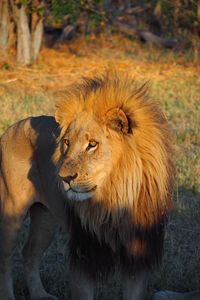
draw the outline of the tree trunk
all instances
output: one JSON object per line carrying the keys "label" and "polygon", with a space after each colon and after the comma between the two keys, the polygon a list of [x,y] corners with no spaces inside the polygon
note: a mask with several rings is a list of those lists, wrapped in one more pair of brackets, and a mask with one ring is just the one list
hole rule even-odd
{"label": "tree trunk", "polygon": [[180,12],[181,7],[182,5],[180,0],[175,0],[172,2],[174,6],[173,18],[174,20],[173,19],[174,24],[174,28],[173,28],[175,32],[176,33],[177,33],[178,27],[178,20]]}
{"label": "tree trunk", "polygon": [[31,43],[30,31],[28,22],[28,18],[25,11],[26,7],[23,5],[21,5],[17,12],[18,17],[17,20],[17,61],[21,64],[27,65],[31,63],[31,54],[30,41]]}
{"label": "tree trunk", "polygon": [[[33,13],[32,11],[32,15],[31,34],[31,56],[32,62],[35,62],[36,58],[37,59],[41,46],[42,42],[43,30],[43,20],[42,13],[41,15],[38,11],[34,11]],[[33,6],[38,8],[42,6],[40,5],[43,5],[43,1],[38,0],[34,0],[33,2]]]}
{"label": "tree trunk", "polygon": [[104,0],[104,4],[105,18],[105,28],[108,35],[109,39],[111,39],[111,29],[110,24],[111,26],[110,21],[110,1],[108,0]]}
{"label": "tree trunk", "polygon": [[23,65],[27,65],[31,63],[31,40],[28,16],[26,12],[27,7],[25,4],[21,4],[15,1],[16,0],[11,0],[11,3],[13,15],[16,24],[17,30],[17,62]]}
{"label": "tree trunk", "polygon": [[9,29],[9,16],[8,5],[8,1],[6,0],[0,0],[0,49],[4,51],[7,50],[8,45]]}
{"label": "tree trunk", "polygon": [[[28,8],[27,4],[22,4],[15,0],[10,0],[12,11],[13,18],[14,18],[17,30],[17,62],[23,65],[28,65],[34,63],[38,56],[39,51],[41,46],[43,31],[43,16],[42,18],[43,13],[42,8],[43,10],[43,0],[32,0],[32,8],[30,5]],[[27,9],[33,9],[28,15]]]}

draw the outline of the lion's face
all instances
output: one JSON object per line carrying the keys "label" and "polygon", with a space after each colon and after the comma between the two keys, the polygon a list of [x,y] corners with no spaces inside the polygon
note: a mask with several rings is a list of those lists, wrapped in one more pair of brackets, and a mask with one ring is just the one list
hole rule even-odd
{"label": "lion's face", "polygon": [[[117,158],[116,152],[114,158],[112,154],[113,142],[107,129],[107,127],[100,124],[91,116],[85,112],[82,112],[72,121],[61,139],[60,144],[62,151],[62,157],[61,164],[58,175],[61,179],[62,190],[68,199],[82,201],[90,199],[91,197],[99,194],[106,179],[112,169],[113,163],[114,165]],[[117,152],[120,152],[119,146]]]}

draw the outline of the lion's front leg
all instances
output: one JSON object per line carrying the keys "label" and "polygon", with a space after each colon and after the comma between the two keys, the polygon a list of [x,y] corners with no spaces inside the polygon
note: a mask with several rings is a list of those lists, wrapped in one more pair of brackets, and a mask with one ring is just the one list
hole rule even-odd
{"label": "lion's front leg", "polygon": [[134,276],[123,275],[123,300],[144,300],[145,298],[147,287],[149,275],[150,274],[146,271],[143,271],[136,273],[136,275]]}
{"label": "lion's front leg", "polygon": [[82,273],[79,271],[73,268],[74,269],[70,271],[70,279],[71,295],[73,300],[93,300],[94,292],[94,283],[83,271]]}
{"label": "lion's front leg", "polygon": [[[12,255],[16,240],[16,238],[18,231],[18,227],[16,223],[11,223],[7,221],[1,216],[0,215],[1,220],[0,221],[0,299],[9,300],[14,300],[13,285],[12,279],[11,262]],[[12,231],[11,227],[13,227],[13,229],[17,227],[17,229]]]}

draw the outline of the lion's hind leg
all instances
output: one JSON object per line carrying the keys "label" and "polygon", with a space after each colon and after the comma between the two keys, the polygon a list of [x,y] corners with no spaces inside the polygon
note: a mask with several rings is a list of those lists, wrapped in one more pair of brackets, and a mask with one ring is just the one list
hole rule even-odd
{"label": "lion's hind leg", "polygon": [[20,225],[19,227],[19,222],[11,222],[7,219],[1,214],[0,218],[0,299],[9,300],[14,300],[13,287],[12,275],[11,266],[12,256],[13,250],[15,246],[16,239],[18,232]]}
{"label": "lion's hind leg", "polygon": [[[26,207],[21,207],[20,211],[16,211],[16,204],[15,206],[16,201],[8,196],[5,192],[2,197],[2,189],[1,189],[0,202],[0,300],[14,300],[13,286],[12,277],[12,269],[11,265],[12,261],[12,256],[16,243],[18,234],[20,229],[27,210]],[[2,188],[2,181],[1,183],[1,188]],[[1,182],[1,177],[0,180]]]}
{"label": "lion's hind leg", "polygon": [[30,210],[30,220],[31,218],[29,237],[27,242],[23,249],[23,253],[25,268],[25,274],[28,288],[30,295],[30,300],[41,300],[45,299],[52,300],[58,300],[56,297],[51,295],[46,292],[41,281],[39,269],[40,261],[43,254],[50,244],[53,237],[54,232],[55,224],[54,218],[47,208],[43,205],[39,203],[35,203]]}

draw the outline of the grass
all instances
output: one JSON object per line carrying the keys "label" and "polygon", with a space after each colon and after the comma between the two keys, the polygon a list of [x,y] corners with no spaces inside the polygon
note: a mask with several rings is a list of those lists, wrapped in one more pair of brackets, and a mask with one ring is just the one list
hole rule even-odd
{"label": "grass", "polygon": [[1,133],[8,127],[19,120],[27,117],[28,116],[33,115],[52,114],[53,110],[51,106],[51,103],[47,102],[47,98],[42,94],[31,96],[21,93],[15,93],[11,92],[13,93],[7,93],[1,96],[0,97],[1,116],[0,119],[0,131]]}
{"label": "grass", "polygon": [[184,79],[177,78],[177,80],[170,80],[161,83],[154,81],[152,84],[152,96],[160,101],[167,115],[174,133],[174,141],[176,153],[177,181],[178,186],[182,186],[195,192],[200,192],[200,130],[199,126],[200,114],[200,79],[182,78]]}
{"label": "grass", "polygon": [[[180,291],[185,291],[200,288],[200,278],[198,272],[200,268],[200,128],[200,79],[198,66],[193,66],[185,57],[165,51],[158,52],[147,49],[142,50],[140,46],[136,45],[131,42],[114,40],[111,44],[102,44],[100,39],[96,47],[92,46],[89,51],[86,45],[78,46],[73,44],[67,48],[62,49],[59,53],[54,50],[43,50],[38,64],[29,68],[18,67],[9,62],[9,68],[0,70],[0,104],[1,108],[0,123],[0,133],[17,120],[24,118],[30,115],[53,114],[54,108],[54,92],[77,80],[82,76],[94,74],[108,66],[114,66],[118,69],[134,74],[138,81],[150,80],[150,97],[160,102],[170,122],[174,136],[175,159],[177,170],[177,178],[174,196],[175,208],[169,219],[169,223],[166,234],[164,257],[161,269],[156,271],[149,287],[149,294],[158,289],[170,289]],[[42,277],[48,291],[57,295],[62,299],[70,299],[66,236],[58,232],[54,241],[44,256],[41,268]],[[20,250],[27,236],[28,226],[28,220],[26,220],[21,234],[14,258],[15,264],[15,290],[18,300],[26,300],[27,294],[22,269],[22,261]],[[95,299],[102,300],[121,299],[121,292],[117,274],[108,284],[98,284]]]}

